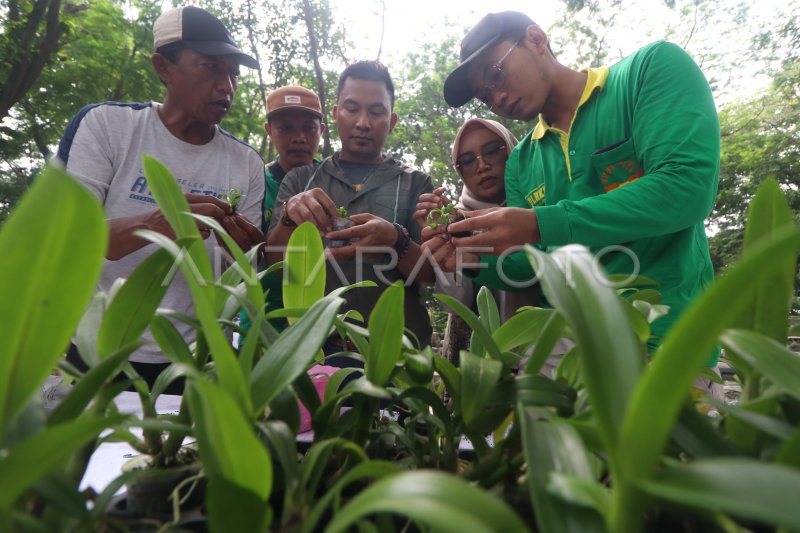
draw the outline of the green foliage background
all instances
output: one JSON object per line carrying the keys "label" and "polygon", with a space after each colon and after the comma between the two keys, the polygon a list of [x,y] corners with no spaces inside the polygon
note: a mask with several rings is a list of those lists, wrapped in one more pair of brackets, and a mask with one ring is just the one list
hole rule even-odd
{"label": "green foliage background", "polygon": [[[558,58],[573,67],[614,63],[622,54],[612,35],[634,31],[653,39],[667,38],[689,49],[708,76],[719,102],[722,131],[722,159],[719,200],[708,222],[712,256],[717,271],[730,264],[740,250],[745,210],[759,183],[773,177],[787,195],[795,217],[800,209],[798,131],[800,115],[800,2],[792,0],[772,18],[770,27],[758,26],[749,15],[757,4],[713,2],[709,0],[663,0],[664,5],[677,15],[677,22],[656,34],[648,33],[647,14],[620,0],[562,1],[563,16],[547,30]],[[64,31],[33,86],[0,119],[0,224],[54,150],[70,118],[84,105],[108,100],[125,101],[160,100],[163,89],[150,67],[153,23],[163,6],[154,0],[90,0],[80,3],[60,2],[59,28]],[[330,0],[257,0],[241,3],[205,0],[197,4],[214,12],[235,29],[238,43],[258,58],[263,68],[243,74],[234,107],[221,126],[252,144],[268,161],[275,155],[263,130],[264,98],[270,89],[290,82],[321,90],[314,71],[315,61],[321,65],[327,117],[334,103],[337,73],[357,57],[342,18],[337,17]],[[457,193],[458,182],[450,164],[450,147],[456,131],[465,118],[487,115],[477,104],[451,110],[441,96],[442,81],[457,62],[458,44],[467,27],[447,20],[449,31],[419,45],[405,56],[388,62],[397,86],[396,110],[401,118],[387,145],[387,150],[431,174],[437,184],[445,184],[452,195]],[[40,42],[46,34],[46,20],[36,20],[35,11],[53,0],[0,0],[0,86],[13,82],[15,61],[22,57],[19,34],[26,26],[34,26]],[[756,94],[734,99],[731,80],[741,68],[757,65],[759,74],[772,80],[768,87]],[[721,50],[718,41],[721,35],[735,35],[742,48],[734,53]],[[312,53],[305,9],[313,14],[313,32],[319,44],[316,56]],[[513,122],[506,124],[521,138],[531,125]],[[329,152],[337,147],[336,128],[329,125]]]}

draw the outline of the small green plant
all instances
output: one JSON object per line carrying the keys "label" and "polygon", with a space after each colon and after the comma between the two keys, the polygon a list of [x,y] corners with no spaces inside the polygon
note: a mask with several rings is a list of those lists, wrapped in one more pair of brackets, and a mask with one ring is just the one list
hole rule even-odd
{"label": "small green plant", "polygon": [[445,206],[431,210],[428,214],[427,221],[430,228],[435,229],[440,226],[447,227],[450,223],[455,221],[457,216],[461,214],[460,213],[453,204],[446,204]]}
{"label": "small green plant", "polygon": [[349,219],[349,214],[346,208],[344,207],[337,207],[337,212],[342,219]]}
{"label": "small green plant", "polygon": [[226,201],[228,202],[233,210],[236,211],[237,207],[244,195],[236,188],[231,188],[229,192],[225,196]]}

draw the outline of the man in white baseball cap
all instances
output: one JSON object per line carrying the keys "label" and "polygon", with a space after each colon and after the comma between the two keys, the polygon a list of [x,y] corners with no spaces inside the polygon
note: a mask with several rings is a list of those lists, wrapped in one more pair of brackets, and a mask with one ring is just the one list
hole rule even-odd
{"label": "man in white baseball cap", "polygon": [[191,49],[199,53],[210,56],[234,56],[240,64],[252,68],[258,68],[257,61],[237,47],[231,35],[220,20],[206,10],[192,6],[186,6],[173,9],[162,14],[157,20],[153,28],[154,38],[154,47],[157,51],[164,46],[179,42]]}
{"label": "man in white baseball cap", "polygon": [[[219,19],[203,9],[188,6],[172,9],[162,14],[154,24],[154,52],[151,59],[155,72],[166,87],[164,102],[126,103],[109,102],[87,106],[74,117],[59,145],[58,155],[68,171],[93,192],[104,207],[110,229],[110,240],[103,274],[97,290],[108,293],[117,278],[129,278],[134,269],[156,250],[156,246],[137,236],[136,230],[146,229],[174,237],[172,230],[154,201],[143,173],[142,154],[150,154],[169,168],[184,191],[192,212],[216,218],[245,251],[264,240],[259,228],[264,187],[263,160],[253,148],[220,128],[219,124],[230,109],[237,86],[240,65],[258,69],[258,62],[237,47],[231,35]],[[168,364],[148,330],[143,337],[143,345],[130,356],[130,361],[142,377],[151,385]],[[192,299],[186,281],[179,274],[172,282],[159,306],[186,315],[193,315]],[[79,353],[87,347],[72,346],[67,359],[81,370],[87,367]],[[232,188],[242,192],[243,198],[235,211],[223,198]],[[214,254],[216,244],[208,227],[199,225],[209,254]],[[194,340],[193,328],[175,320],[175,325],[188,342]]]}

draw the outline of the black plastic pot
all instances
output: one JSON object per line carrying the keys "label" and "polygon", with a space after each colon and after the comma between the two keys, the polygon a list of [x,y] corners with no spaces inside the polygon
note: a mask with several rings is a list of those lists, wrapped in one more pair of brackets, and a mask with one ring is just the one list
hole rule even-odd
{"label": "black plastic pot", "polygon": [[[199,462],[187,465],[162,469],[156,468],[147,470],[125,485],[127,489],[127,507],[130,512],[142,516],[151,516],[163,514],[171,514],[173,504],[170,497],[176,487],[188,478],[199,474],[202,468]],[[199,480],[195,483],[187,483],[179,492],[181,499],[187,498],[182,507],[188,509],[202,505],[203,500],[204,486],[203,480]]]}
{"label": "black plastic pot", "polygon": [[[346,229],[351,227],[355,224],[348,219],[340,218],[341,217],[336,217],[331,219],[334,231]],[[328,243],[328,248],[334,248],[343,247],[350,244],[353,241],[350,239],[342,240],[344,239],[330,239]]]}
{"label": "black plastic pot", "polygon": [[[202,471],[202,465],[198,462],[167,468],[152,468],[149,464],[149,457],[139,456],[126,463],[123,467],[123,471],[140,471],[137,476],[126,483],[126,492],[114,498],[109,506],[108,515],[129,523],[133,531],[150,531],[144,524],[165,524],[174,521],[172,493],[178,488],[177,494],[181,501],[179,525],[181,529],[192,531],[206,531],[206,519],[203,512],[203,506],[205,494],[205,478],[201,477],[193,481],[186,481],[190,478],[197,477]],[[133,527],[138,523],[143,527]]]}

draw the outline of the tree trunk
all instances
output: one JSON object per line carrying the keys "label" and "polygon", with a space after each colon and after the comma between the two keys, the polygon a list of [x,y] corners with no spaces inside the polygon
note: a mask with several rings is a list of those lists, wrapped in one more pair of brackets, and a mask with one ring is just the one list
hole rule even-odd
{"label": "tree trunk", "polygon": [[[60,20],[61,0],[37,0],[27,19],[25,26],[17,35],[12,35],[8,40],[16,50],[14,54],[9,54],[10,50],[2,50],[7,55],[6,59],[11,65],[8,77],[0,87],[0,120],[8,115],[11,108],[32,88],[47,62],[59,46],[59,41],[65,30]],[[45,28],[39,30],[43,23]]]}
{"label": "tree trunk", "polygon": [[376,60],[380,61],[385,34],[385,24],[386,8],[386,4],[385,0],[380,2],[381,10],[380,14],[381,24],[381,34]]}
{"label": "tree trunk", "polygon": [[[315,32],[313,7],[310,0],[303,0],[303,9],[304,17],[309,36],[310,50],[310,54],[314,65],[314,69],[317,83],[317,93],[320,100],[323,119],[327,125],[327,109],[325,83],[323,71],[319,61],[318,40]],[[323,134],[323,149],[322,153],[324,157],[330,156],[331,152],[330,136],[329,132],[330,128],[326,128]]]}
{"label": "tree trunk", "polygon": [[459,357],[460,351],[468,349],[471,336],[471,330],[467,323],[460,317],[454,313],[450,313],[448,319],[446,328],[442,353],[443,357],[455,365],[459,366]]}
{"label": "tree trunk", "polygon": [[[253,15],[253,7],[252,2],[248,0],[247,5],[247,23],[246,23],[250,45],[250,49],[259,65],[257,72],[259,82],[258,87],[260,92],[263,108],[266,112],[267,95],[263,76],[263,66],[262,66],[257,44],[257,40],[253,28],[253,24],[255,24],[255,18]],[[265,139],[263,136],[259,153],[264,157]]]}

